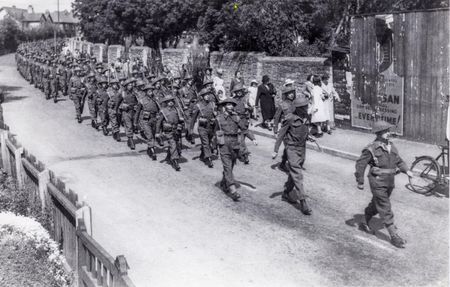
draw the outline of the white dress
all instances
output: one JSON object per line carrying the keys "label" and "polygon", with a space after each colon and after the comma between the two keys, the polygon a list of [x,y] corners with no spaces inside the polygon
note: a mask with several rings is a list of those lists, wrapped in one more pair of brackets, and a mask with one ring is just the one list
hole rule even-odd
{"label": "white dress", "polygon": [[312,114],[311,121],[312,123],[316,123],[325,122],[328,118],[326,107],[324,101],[322,100],[323,92],[322,88],[319,86],[315,85],[312,91],[313,102],[312,107]]}
{"label": "white dress", "polygon": [[334,101],[336,100],[340,100],[339,96],[335,90],[333,85],[330,81],[327,85],[322,84],[322,89],[327,93],[329,97],[325,101],[324,100],[326,113],[328,117],[327,120],[331,122],[334,122]]}
{"label": "white dress", "polygon": [[219,76],[214,76],[213,79],[213,85],[216,92],[217,94],[220,89],[222,91],[222,95],[220,100],[222,100],[226,98],[225,89],[223,85],[224,84],[224,80],[218,77]]}

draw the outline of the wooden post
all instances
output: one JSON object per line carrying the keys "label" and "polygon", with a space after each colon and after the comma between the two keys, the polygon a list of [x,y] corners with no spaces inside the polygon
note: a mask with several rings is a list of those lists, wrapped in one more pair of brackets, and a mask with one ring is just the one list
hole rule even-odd
{"label": "wooden post", "polygon": [[92,211],[90,207],[91,206],[85,205],[76,210],[76,218],[78,223],[78,220],[82,219],[83,221],[85,231],[92,237]]}
{"label": "wooden post", "polygon": [[[79,273],[80,275],[80,271],[86,264],[86,256],[82,241],[77,235],[76,253],[77,255],[77,260],[76,265],[77,267],[75,271],[75,275],[77,278],[78,284],[75,286],[85,286],[80,278]],[[84,222],[82,218],[77,218],[76,221],[77,225],[76,229],[81,232],[86,231],[86,228]]]}
{"label": "wooden post", "polygon": [[46,206],[47,190],[47,185],[50,181],[49,170],[45,170],[39,173],[38,177],[39,193],[40,198],[41,202],[42,210],[43,212]]}
{"label": "wooden post", "polygon": [[22,159],[23,147],[18,147],[20,148],[15,149],[14,153],[16,166],[16,171],[17,181],[19,188],[23,188],[24,186],[24,170],[22,164]]}
{"label": "wooden post", "polygon": [[8,149],[6,145],[6,140],[8,137],[8,131],[4,130],[1,130],[0,133],[0,145],[2,160],[2,168],[9,174],[11,174],[11,168],[9,160],[9,154]]}

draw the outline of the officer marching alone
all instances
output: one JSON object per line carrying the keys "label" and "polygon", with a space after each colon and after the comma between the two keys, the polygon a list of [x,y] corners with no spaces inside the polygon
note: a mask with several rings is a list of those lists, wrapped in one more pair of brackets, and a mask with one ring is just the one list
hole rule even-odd
{"label": "officer marching alone", "polygon": [[370,234],[374,234],[374,230],[370,226],[370,220],[378,213],[390,235],[392,245],[398,248],[404,248],[406,241],[398,235],[397,228],[394,224],[394,216],[391,205],[390,197],[394,188],[395,175],[401,172],[406,174],[410,177],[414,176],[405,163],[399,155],[398,150],[389,139],[391,133],[390,131],[394,126],[384,121],[379,121],[374,123],[372,130],[376,135],[376,139],[366,147],[364,148],[360,157],[356,163],[356,170],[355,175],[358,189],[364,190],[364,175],[367,165],[371,166],[368,175],[370,188],[373,196],[371,201],[365,209],[365,215],[364,222],[359,223],[359,229]]}

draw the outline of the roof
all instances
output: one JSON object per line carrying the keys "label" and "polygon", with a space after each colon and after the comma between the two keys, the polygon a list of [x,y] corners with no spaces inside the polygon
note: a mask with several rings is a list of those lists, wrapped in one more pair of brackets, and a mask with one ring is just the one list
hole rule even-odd
{"label": "roof", "polygon": [[25,22],[40,22],[42,17],[44,17],[44,20],[46,20],[45,15],[42,13],[24,13],[23,16],[24,17],[22,21]]}
{"label": "roof", "polygon": [[27,11],[26,9],[22,9],[14,7],[9,7],[3,6],[5,7],[1,7],[0,10],[1,11],[3,10],[7,12],[7,14],[14,18],[18,20],[22,19],[24,13],[28,12]]}
{"label": "roof", "polygon": [[58,13],[57,11],[50,13],[50,16],[53,22],[53,23],[72,24],[77,24],[81,21],[79,19],[74,17],[72,13],[71,13],[66,10],[62,11],[60,11],[59,16],[59,23],[58,20]]}

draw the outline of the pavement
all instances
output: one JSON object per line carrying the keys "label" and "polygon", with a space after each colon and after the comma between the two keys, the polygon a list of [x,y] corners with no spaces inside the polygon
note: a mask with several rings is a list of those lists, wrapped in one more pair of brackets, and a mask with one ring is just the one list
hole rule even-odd
{"label": "pavement", "polygon": [[[375,139],[375,135],[369,132],[362,132],[353,130],[336,128],[338,129],[333,130],[331,135],[326,133],[320,138],[316,138],[319,148],[315,143],[307,142],[307,148],[314,150],[320,150],[325,153],[335,156],[352,160],[358,159],[363,148],[369,143]],[[395,137],[390,139],[398,149],[404,161],[410,166],[416,157],[426,155],[436,157],[441,152],[440,148],[436,145],[402,139],[402,138]],[[275,139],[273,132],[262,128],[255,122],[251,128],[255,134]]]}
{"label": "pavement", "polygon": [[[354,161],[308,149],[304,182],[313,212],[312,216],[304,216],[295,207],[279,200],[287,176],[277,169],[278,160],[271,160],[274,139],[257,135],[258,146],[249,145],[251,165],[238,164],[235,169],[236,178],[242,182],[242,201],[234,204],[218,187],[222,171],[220,160],[214,161],[215,167],[210,169],[198,160],[199,146],[187,146],[183,153],[182,171],[177,173],[169,165],[160,162],[165,156],[160,154],[157,161],[151,161],[145,154],[146,146],[139,142],[136,151],[129,151],[125,142],[119,143],[91,128],[87,108],[83,114],[83,124],[76,123],[72,102],[65,98],[56,104],[44,99],[44,95],[26,82],[16,71],[13,54],[0,57],[0,87],[6,87],[9,92],[3,105],[5,121],[21,143],[60,177],[93,208],[93,236],[113,257],[124,253],[131,268],[129,274],[136,286],[394,286],[449,286],[448,243],[449,237],[448,198],[435,196],[428,197],[411,192],[406,188],[407,178],[403,175],[397,176],[397,186],[391,198],[397,224],[401,233],[408,242],[406,249],[397,249],[388,242],[388,234],[377,217],[370,223],[377,231],[375,236],[358,231],[356,225],[362,218],[363,209],[372,198],[367,185],[365,191],[356,190],[354,176]],[[361,150],[368,142],[361,139],[361,143],[349,139],[348,145],[359,145],[354,150]],[[414,153],[423,154],[429,152],[420,148]]]}

